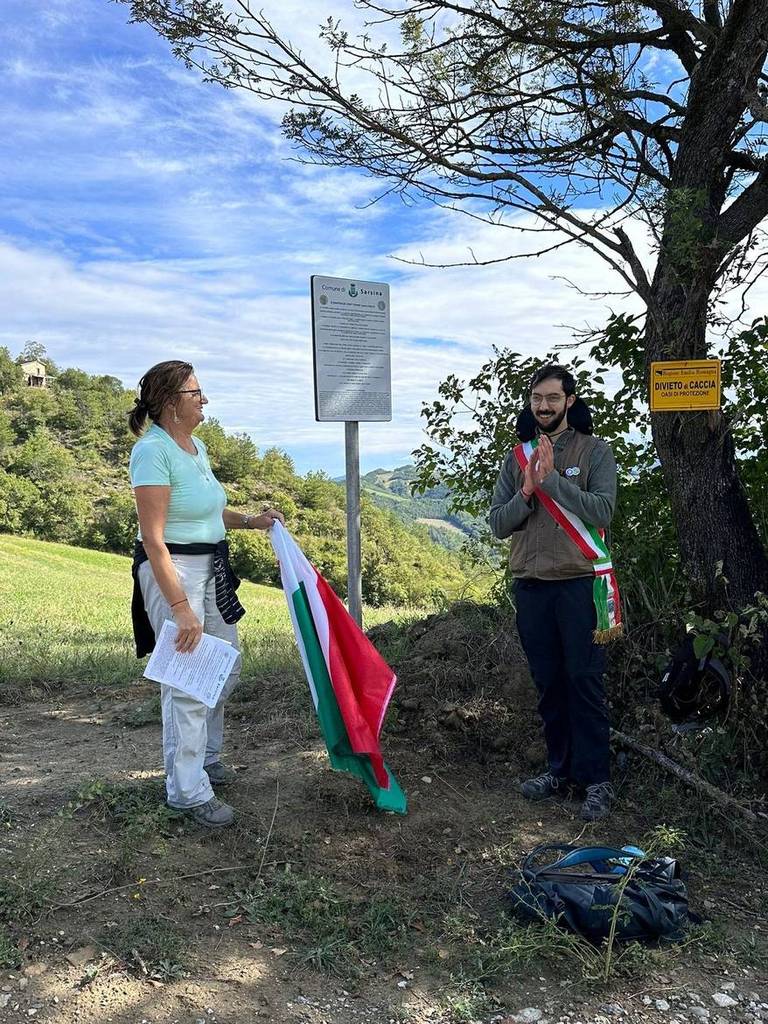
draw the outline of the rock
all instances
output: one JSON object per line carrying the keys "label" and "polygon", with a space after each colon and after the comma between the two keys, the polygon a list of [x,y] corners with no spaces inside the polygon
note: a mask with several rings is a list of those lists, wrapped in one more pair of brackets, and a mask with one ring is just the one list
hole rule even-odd
{"label": "rock", "polygon": [[655,1005],[656,1009],[663,1012],[670,1010],[670,1005],[668,1001],[664,999],[655,999]]}
{"label": "rock", "polygon": [[10,1001],[11,997],[11,993],[0,993],[0,1009],[5,1008]]}
{"label": "rock", "polygon": [[704,1007],[696,1006],[689,1009],[689,1014],[696,1019],[702,1021],[708,1021],[710,1018],[710,1012]]}
{"label": "rock", "polygon": [[729,1008],[737,1005],[737,1001],[730,996],[723,992],[717,992],[712,995],[713,1002],[720,1008]]}
{"label": "rock", "polygon": [[86,946],[73,950],[66,954],[67,961],[74,967],[81,967],[96,957],[97,953],[96,949],[92,946]]}
{"label": "rock", "polygon": [[514,1024],[535,1024],[542,1019],[542,1012],[539,1008],[528,1007],[511,1016],[509,1019]]}
{"label": "rock", "polygon": [[723,983],[720,987],[723,992],[732,992],[735,988],[735,982],[731,981],[728,981]]}

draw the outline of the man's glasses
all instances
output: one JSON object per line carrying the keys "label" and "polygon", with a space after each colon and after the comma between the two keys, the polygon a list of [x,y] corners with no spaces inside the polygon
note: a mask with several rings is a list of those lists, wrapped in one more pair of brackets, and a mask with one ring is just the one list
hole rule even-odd
{"label": "man's glasses", "polygon": [[559,404],[563,400],[566,398],[565,393],[554,393],[543,396],[539,395],[532,395],[531,400],[531,405],[535,407],[540,405],[546,400],[548,404],[553,405]]}
{"label": "man's glasses", "polygon": [[202,390],[200,388],[196,389],[187,389],[179,391],[178,394],[189,394],[200,398],[203,394]]}

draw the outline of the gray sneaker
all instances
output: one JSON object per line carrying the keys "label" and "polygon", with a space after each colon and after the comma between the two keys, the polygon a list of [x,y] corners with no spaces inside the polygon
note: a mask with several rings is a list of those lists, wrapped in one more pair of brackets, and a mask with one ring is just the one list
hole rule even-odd
{"label": "gray sneaker", "polygon": [[219,828],[231,825],[234,820],[234,812],[233,807],[213,797],[205,803],[185,810],[195,823],[207,828]]}
{"label": "gray sneaker", "polygon": [[228,785],[235,781],[237,776],[235,770],[225,765],[220,760],[205,766],[204,770],[208,776],[211,785]]}
{"label": "gray sneaker", "polygon": [[557,795],[564,795],[567,782],[565,778],[558,777],[548,771],[539,776],[526,780],[521,785],[521,793],[527,800],[538,801]]}
{"label": "gray sneaker", "polygon": [[613,788],[609,782],[604,782],[586,786],[586,797],[582,806],[581,813],[582,819],[589,822],[598,821],[608,816],[614,796]]}

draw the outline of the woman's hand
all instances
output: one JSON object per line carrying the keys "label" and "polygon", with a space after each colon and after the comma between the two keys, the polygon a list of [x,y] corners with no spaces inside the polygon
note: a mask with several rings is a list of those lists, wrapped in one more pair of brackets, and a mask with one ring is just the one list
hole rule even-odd
{"label": "woman's hand", "polygon": [[267,530],[271,528],[275,521],[279,521],[283,526],[285,522],[283,514],[279,511],[275,509],[269,509],[259,515],[250,516],[250,524],[253,529]]}
{"label": "woman's hand", "polygon": [[191,653],[195,649],[199,642],[204,628],[186,600],[172,609],[173,618],[178,628],[178,633],[176,639],[176,650],[181,653]]}

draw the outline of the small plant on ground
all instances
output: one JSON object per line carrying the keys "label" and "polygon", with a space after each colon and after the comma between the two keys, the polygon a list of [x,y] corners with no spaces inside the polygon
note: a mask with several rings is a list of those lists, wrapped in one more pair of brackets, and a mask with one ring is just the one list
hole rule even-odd
{"label": "small plant on ground", "polygon": [[116,958],[125,969],[151,980],[167,981],[184,977],[188,958],[186,936],[172,924],[161,918],[143,917],[111,930],[100,938],[102,946]]}
{"label": "small plant on ground", "polygon": [[86,782],[76,790],[66,808],[66,812],[73,814],[87,809],[98,818],[123,830],[127,828],[140,833],[166,831],[173,825],[183,820],[184,814],[167,806],[165,802],[165,791],[161,780],[146,780],[134,783],[123,784],[101,779]]}
{"label": "small plant on ground", "polygon": [[24,850],[22,856],[0,858],[0,923],[25,924],[36,921],[53,905],[59,887],[60,859],[56,855],[60,848],[59,828],[41,829],[35,832],[33,840]]}
{"label": "small plant on ground", "polygon": [[37,872],[29,872],[23,862],[17,865],[13,873],[5,874],[0,880],[0,919],[9,922],[29,922],[37,920],[52,903],[56,892],[56,884],[54,879]]}
{"label": "small plant on ground", "polygon": [[183,824],[184,814],[167,806],[163,784],[160,780],[147,780],[136,783],[124,784],[98,779],[84,784],[77,789],[65,809],[65,813],[74,814],[86,811],[113,828],[118,834],[118,844],[112,859],[112,869],[116,877],[131,877],[135,872],[140,847],[150,844],[155,855],[167,853],[167,839],[173,828]]}
{"label": "small plant on ground", "polygon": [[156,693],[142,702],[126,714],[124,721],[125,725],[131,728],[140,728],[147,725],[155,725],[160,723],[162,719],[161,706],[159,693]]}
{"label": "small plant on ground", "polygon": [[487,991],[483,985],[470,978],[465,977],[461,973],[452,976],[448,993],[446,997],[446,1003],[451,1012],[452,1019],[458,1024],[474,1024],[479,1020],[486,1017],[494,1008],[498,1008],[498,1001]]}
{"label": "small plant on ground", "polygon": [[407,931],[408,913],[393,898],[373,893],[363,901],[344,892],[332,882],[320,876],[301,875],[286,871],[257,881],[246,890],[236,893],[235,902],[229,913],[230,920],[242,916],[251,923],[275,926],[295,946],[297,959],[318,969],[355,977],[361,973],[361,960],[404,947],[408,940]]}
{"label": "small plant on ground", "polygon": [[5,928],[0,925],[0,968],[10,969],[12,970],[18,968],[21,963],[21,955],[20,951]]}

